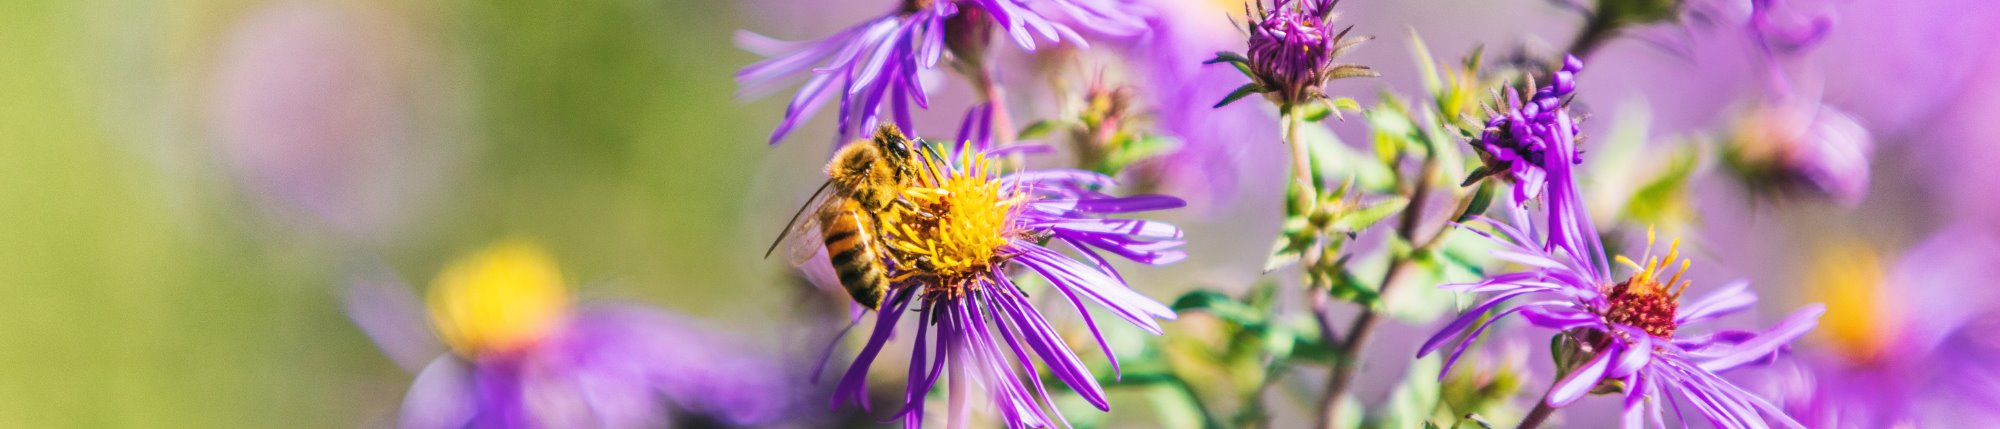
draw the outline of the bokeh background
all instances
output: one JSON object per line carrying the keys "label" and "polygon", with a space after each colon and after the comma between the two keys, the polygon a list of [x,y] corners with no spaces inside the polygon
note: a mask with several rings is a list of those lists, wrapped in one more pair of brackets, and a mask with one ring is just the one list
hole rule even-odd
{"label": "bokeh background", "polygon": [[[645,302],[698,318],[781,354],[799,350],[801,309],[814,303],[781,262],[759,259],[764,247],[812,187],[833,127],[824,116],[776,150],[764,144],[786,97],[739,98],[731,73],[756,59],[730,42],[739,28],[787,39],[817,38],[890,7],[882,1],[534,0],[469,1],[307,0],[10,0],[0,10],[0,427],[375,427],[389,422],[410,379],[355,328],[341,305],[345,286],[359,277],[387,273],[421,289],[450,258],[504,237],[526,237],[548,246],[584,298]],[[1817,51],[1790,67],[1829,104],[1855,114],[1877,143],[1866,197],[1854,205],[1759,200],[1715,173],[1693,186],[1699,220],[1682,232],[1697,246],[1700,279],[1749,278],[1757,284],[1771,318],[1814,298],[1806,289],[1818,248],[1853,242],[1891,257],[1940,231],[1990,239],[2000,227],[2000,90],[2000,50],[1993,44],[2000,3],[1981,0],[1877,1],[1796,2],[1834,17],[1833,33]],[[1679,145],[1727,125],[1737,106],[1761,90],[1755,50],[1736,27],[1688,25],[1608,44],[1582,76],[1588,135],[1603,135],[1623,119],[1645,125],[1623,136],[1651,145]],[[1347,0],[1343,19],[1378,39],[1350,60],[1374,66],[1385,78],[1340,82],[1333,90],[1368,100],[1383,87],[1414,94],[1420,88],[1407,46],[1414,30],[1442,57],[1457,57],[1482,44],[1493,50],[1560,46],[1579,26],[1578,15],[1542,0]],[[1138,290],[1163,301],[1198,285],[1240,290],[1255,279],[1276,224],[1283,154],[1268,130],[1243,130],[1243,144],[1215,156],[1240,170],[1230,197],[1191,196],[1196,205],[1168,218],[1189,227],[1190,261],[1165,270],[1127,270]],[[1378,399],[1417,342],[1431,327],[1393,324],[1360,394]],[[1226,3],[1167,3],[1210,12],[1226,30]],[[939,107],[921,117],[949,125],[960,107]],[[1360,136],[1359,124],[1335,124],[1337,134]],[[964,100],[963,88],[952,88],[943,99]]]}

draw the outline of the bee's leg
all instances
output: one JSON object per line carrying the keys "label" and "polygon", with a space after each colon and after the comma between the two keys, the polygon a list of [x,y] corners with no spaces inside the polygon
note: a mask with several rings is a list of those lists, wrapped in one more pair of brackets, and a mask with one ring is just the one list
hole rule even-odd
{"label": "bee's leg", "polygon": [[891,203],[912,213],[925,220],[931,220],[936,219],[937,215],[926,210],[918,206],[913,202],[905,198],[900,197],[893,200]]}

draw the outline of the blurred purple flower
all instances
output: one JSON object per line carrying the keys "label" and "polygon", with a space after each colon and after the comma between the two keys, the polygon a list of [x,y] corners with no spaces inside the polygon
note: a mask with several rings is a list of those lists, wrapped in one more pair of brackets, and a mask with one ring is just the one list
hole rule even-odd
{"label": "blurred purple flower", "polygon": [[1802,194],[1823,196],[1849,207],[1859,204],[1867,194],[1874,143],[1870,133],[1845,113],[1823,104],[1774,101],[1755,107],[1734,125],[1725,144],[1723,159],[1732,172],[1754,190],[1762,193],[1783,195]]}
{"label": "blurred purple flower", "polygon": [[[1181,148],[1156,162],[1139,164],[1138,170],[1159,177],[1165,189],[1194,201],[1192,205],[1210,210],[1229,207],[1241,181],[1255,182],[1239,175],[1240,165],[1250,162],[1252,156],[1279,151],[1246,151],[1244,141],[1277,141],[1280,137],[1270,111],[1253,106],[1211,108],[1213,94],[1225,93],[1241,85],[1241,76],[1231,69],[1201,66],[1200,62],[1217,52],[1242,46],[1242,33],[1228,20],[1217,18],[1231,11],[1207,1],[1184,1],[1161,5],[1160,13],[1148,19],[1153,30],[1127,54],[1142,71],[1132,83],[1139,86],[1143,104],[1150,107],[1158,130],[1181,140]],[[1280,183],[1282,171],[1263,180]]]}
{"label": "blurred purple flower", "polygon": [[[215,65],[209,122],[216,146],[245,190],[276,212],[311,221],[343,234],[371,237],[388,232],[423,193],[433,190],[427,176],[451,164],[439,159],[441,145],[416,146],[411,135],[418,128],[407,121],[417,103],[403,95],[409,91],[410,70],[399,68],[398,53],[417,49],[411,45],[384,45],[385,22],[368,21],[370,15],[317,4],[287,2],[264,7],[248,14],[229,31]],[[425,169],[402,169],[405,163],[426,165]]]}
{"label": "blurred purple flower", "polygon": [[[1082,171],[1029,171],[993,178],[989,157],[1025,146],[983,152],[961,145],[956,162],[927,157],[920,185],[904,194],[915,206],[897,208],[885,217],[888,242],[902,278],[880,312],[868,340],[835,389],[835,406],[852,400],[868,408],[865,377],[871,364],[894,335],[898,322],[910,313],[919,314],[904,400],[897,414],[909,428],[922,426],[927,395],[948,370],[948,416],[955,428],[967,421],[970,406],[967,388],[982,387],[1008,427],[1044,427],[1062,419],[1034,360],[1094,406],[1105,411],[1110,407],[1098,381],[1006,272],[1023,267],[1042,276],[1075,308],[1117,371],[1117,362],[1084,304],[1092,301],[1147,332],[1159,335],[1161,328],[1155,319],[1175,319],[1171,309],[1130,289],[1099,251],[1153,266],[1182,260],[1180,229],[1164,223],[1133,219],[1112,219],[1105,215],[1176,208],[1183,202],[1168,196],[1113,197],[1090,190],[1111,186],[1109,177]],[[1038,243],[1062,243],[1085,258],[1083,262]]]}
{"label": "blurred purple flower", "polygon": [[[1547,406],[1562,407],[1603,388],[1624,391],[1623,427],[1665,426],[1664,412],[1670,405],[1678,415],[1681,405],[1668,395],[1675,393],[1715,425],[1726,428],[1765,427],[1770,420],[1792,427],[1801,427],[1777,407],[1716,374],[1773,358],[1791,342],[1813,328],[1825,308],[1819,304],[1805,307],[1763,333],[1727,329],[1690,336],[1684,329],[1693,324],[1745,310],[1757,300],[1744,283],[1733,284],[1683,307],[1679,298],[1691,282],[1680,281],[1687,264],[1667,278],[1677,256],[1678,241],[1664,258],[1647,257],[1643,266],[1620,257],[1620,261],[1638,270],[1625,281],[1614,281],[1602,256],[1604,251],[1593,233],[1571,242],[1537,242],[1530,223],[1518,207],[1510,207],[1515,219],[1513,225],[1489,221],[1497,235],[1475,230],[1501,247],[1493,253],[1500,259],[1532,267],[1529,271],[1497,274],[1476,283],[1444,285],[1440,288],[1461,292],[1494,294],[1445,326],[1422,346],[1418,356],[1431,354],[1457,338],[1444,367],[1446,373],[1471,343],[1496,322],[1516,314],[1534,326],[1558,331],[1566,346],[1555,356],[1562,379],[1552,386],[1545,399]],[[1596,229],[1579,208],[1561,213],[1588,232]],[[1488,314],[1500,305],[1521,297],[1539,299]]]}
{"label": "blurred purple flower", "polygon": [[[736,75],[746,94],[754,96],[773,91],[791,76],[803,74],[810,76],[788,105],[785,115],[769,141],[776,145],[798,125],[810,119],[824,103],[838,92],[838,138],[844,141],[860,130],[875,128],[885,102],[890,106],[896,125],[915,133],[909,107],[929,108],[928,94],[918,72],[934,69],[947,49],[962,57],[980,50],[994,25],[1025,50],[1036,50],[1039,40],[1085,46],[1089,44],[1074,26],[1105,35],[1132,35],[1145,31],[1143,23],[1122,0],[906,0],[888,13],[815,42],[783,42],[748,32],[738,32],[738,44],[767,59],[740,70]],[[977,58],[959,58],[963,61],[978,62]]]}
{"label": "blurred purple flower", "polygon": [[1979,284],[2000,275],[2000,241],[1971,226],[1944,228],[1903,255],[1890,273],[1882,272],[1877,254],[1858,246],[1838,246],[1818,259],[1809,285],[1829,303],[1829,310],[1840,316],[1827,323],[1821,353],[1804,354],[1803,379],[1780,386],[1788,391],[1786,408],[1810,428],[1979,427],[2000,423],[2000,371],[1990,363],[2000,358],[2000,347],[1986,334],[2000,325],[2000,307],[1993,292],[1964,285]]}
{"label": "blurred purple flower", "polygon": [[[402,406],[400,428],[534,428],[557,427],[642,428],[668,424],[675,410],[729,424],[767,424],[787,415],[796,401],[795,392],[778,363],[763,359],[722,337],[702,330],[692,322],[658,310],[633,305],[595,304],[572,308],[552,260],[532,245],[510,241],[461,261],[444,272],[432,287],[429,316],[437,337],[421,335],[425,310],[403,285],[381,279],[357,281],[347,300],[349,314],[398,364],[417,373]],[[454,353],[437,356],[441,341]]]}

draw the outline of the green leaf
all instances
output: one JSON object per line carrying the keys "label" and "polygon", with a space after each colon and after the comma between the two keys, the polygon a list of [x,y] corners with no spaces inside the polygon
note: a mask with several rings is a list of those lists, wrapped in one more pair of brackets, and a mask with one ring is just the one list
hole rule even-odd
{"label": "green leaf", "polygon": [[1235,299],[1220,291],[1205,288],[1188,292],[1176,299],[1171,308],[1177,312],[1203,312],[1239,326],[1262,326],[1266,319],[1264,313],[1249,305]]}
{"label": "green leaf", "polygon": [[1248,63],[1249,59],[1241,54],[1230,51],[1218,51],[1213,59],[1205,60],[1202,64],[1213,64],[1222,62],[1241,63]]}
{"label": "green leaf", "polygon": [[1327,76],[1325,80],[1333,80],[1349,78],[1366,77],[1379,77],[1380,75],[1368,66],[1349,64],[1343,64],[1335,66],[1332,70],[1327,72]]}
{"label": "green leaf", "polygon": [[1433,355],[1414,361],[1407,371],[1403,380],[1393,390],[1382,414],[1383,422],[1379,427],[1384,428],[1405,428],[1436,427],[1429,423],[1437,412],[1441,395],[1441,388],[1438,375],[1442,367],[1441,358],[1437,355]]}
{"label": "green leaf", "polygon": [[1331,224],[1331,229],[1347,232],[1359,232],[1385,219],[1402,211],[1408,204],[1408,199],[1400,196],[1391,196],[1359,209],[1345,211],[1335,218]]}
{"label": "green leaf", "polygon": [[1472,217],[1484,214],[1491,204],[1497,192],[1497,186],[1490,182],[1483,184],[1476,190],[1472,200],[1467,206],[1463,214],[1452,221],[1462,223],[1471,219]]}
{"label": "green leaf", "polygon": [[1300,111],[1294,112],[1307,122],[1319,122],[1332,115],[1334,111],[1328,104],[1321,102],[1316,102],[1299,106]]}
{"label": "green leaf", "polygon": [[1046,136],[1058,129],[1070,126],[1063,121],[1050,119],[1046,120],[1037,121],[1026,126],[1017,134],[1017,140],[1032,140],[1041,138]]}
{"label": "green leaf", "polygon": [[1362,108],[1359,102],[1349,97],[1336,97],[1331,99],[1332,106],[1337,109],[1355,112],[1361,112]]}
{"label": "green leaf", "polygon": [[1373,307],[1380,299],[1379,292],[1365,284],[1350,271],[1343,267],[1334,273],[1328,293],[1333,297],[1342,301],[1355,303],[1367,307]]}
{"label": "green leaf", "polygon": [[1671,157],[1661,173],[1639,188],[1626,203],[1624,211],[1628,218],[1643,224],[1674,224],[1694,216],[1689,198],[1689,183],[1701,153],[1691,144],[1680,149]]}
{"label": "green leaf", "polygon": [[1317,241],[1313,234],[1308,230],[1309,222],[1303,215],[1293,215],[1286,218],[1283,231],[1274,244],[1271,255],[1265,263],[1263,272],[1268,273],[1297,262],[1302,256],[1304,251],[1308,250]]}
{"label": "green leaf", "polygon": [[1142,135],[1133,137],[1122,138],[1112,152],[1108,154],[1104,162],[1106,171],[1116,173],[1134,164],[1150,159],[1172,153],[1181,147],[1181,141],[1170,137],[1157,135]]}
{"label": "green leaf", "polygon": [[1435,93],[1439,92],[1444,84],[1433,55],[1424,41],[1413,27],[1409,28],[1411,52],[1420,69],[1419,73],[1424,87],[1428,92]]}
{"label": "green leaf", "polygon": [[1250,95],[1267,91],[1262,86],[1254,83],[1248,83],[1238,88],[1212,107],[1219,108],[1227,105]]}

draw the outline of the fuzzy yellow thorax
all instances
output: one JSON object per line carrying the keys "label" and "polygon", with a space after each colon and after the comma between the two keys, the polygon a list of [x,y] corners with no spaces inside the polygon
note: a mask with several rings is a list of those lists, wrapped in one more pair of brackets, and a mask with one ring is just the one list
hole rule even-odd
{"label": "fuzzy yellow thorax", "polygon": [[433,325],[446,344],[461,356],[469,358],[487,354],[515,352],[539,342],[560,326],[570,306],[563,279],[553,259],[541,248],[525,241],[505,241],[451,263],[432,283],[429,296],[429,305]]}
{"label": "fuzzy yellow thorax", "polygon": [[935,279],[926,294],[957,297],[992,271],[992,266],[1005,259],[1000,250],[1019,233],[1012,223],[1013,211],[1026,200],[1018,191],[1003,191],[1003,182],[991,176],[993,166],[989,159],[973,150],[960,150],[957,169],[944,165],[949,161],[922,154],[920,161],[929,173],[921,174],[917,185],[905,189],[901,197],[911,204],[896,206],[885,219],[886,236],[898,263],[914,275]]}

